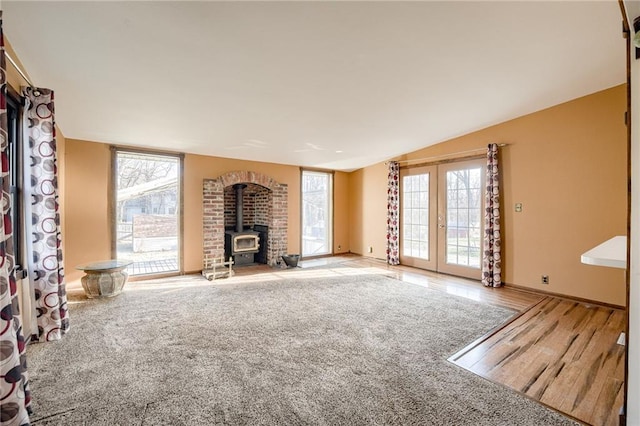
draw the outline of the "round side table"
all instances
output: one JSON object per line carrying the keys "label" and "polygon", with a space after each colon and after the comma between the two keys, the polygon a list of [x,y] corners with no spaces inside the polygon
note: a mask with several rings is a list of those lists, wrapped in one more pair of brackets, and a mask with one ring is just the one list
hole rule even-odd
{"label": "round side table", "polygon": [[86,275],[80,279],[87,297],[92,298],[96,298],[113,297],[120,294],[127,280],[128,275],[125,269],[134,262],[127,260],[106,260],[82,265],[75,268],[84,271]]}

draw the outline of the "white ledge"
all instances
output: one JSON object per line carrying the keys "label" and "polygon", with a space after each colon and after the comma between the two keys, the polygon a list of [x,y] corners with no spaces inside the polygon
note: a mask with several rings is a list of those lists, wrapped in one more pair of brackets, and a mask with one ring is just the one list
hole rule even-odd
{"label": "white ledge", "polygon": [[627,236],[617,236],[610,239],[582,254],[581,258],[581,262],[585,264],[626,269]]}

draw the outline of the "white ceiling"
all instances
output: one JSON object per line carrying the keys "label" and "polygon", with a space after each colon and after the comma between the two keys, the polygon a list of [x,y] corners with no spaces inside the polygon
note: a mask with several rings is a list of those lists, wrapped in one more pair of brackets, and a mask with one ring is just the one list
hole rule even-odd
{"label": "white ceiling", "polygon": [[5,34],[36,85],[56,90],[56,117],[65,137],[210,155],[341,170],[352,170],[625,82],[625,55],[618,1],[524,2],[192,2],[183,1],[41,2],[3,1]]}

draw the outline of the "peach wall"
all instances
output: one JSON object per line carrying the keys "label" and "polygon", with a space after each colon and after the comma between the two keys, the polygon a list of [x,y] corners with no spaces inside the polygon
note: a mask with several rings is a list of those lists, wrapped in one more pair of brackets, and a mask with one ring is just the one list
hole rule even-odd
{"label": "peach wall", "polygon": [[346,253],[350,251],[349,238],[350,219],[349,210],[349,173],[341,172],[335,172],[334,177],[334,224],[333,247],[334,253]]}
{"label": "peach wall", "polygon": [[65,235],[65,265],[67,281],[70,285],[84,274],[80,271],[74,270],[76,266],[89,262],[111,258],[111,240],[108,201],[110,166],[110,152],[108,144],[89,143],[72,139],[67,139],[65,145],[65,170],[64,174],[65,184],[64,209]]}
{"label": "peach wall", "polygon": [[[110,222],[107,202],[109,187],[108,180],[110,172],[110,150],[107,144],[68,139],[66,145],[66,193],[65,202],[67,229],[66,240],[67,252],[66,261],[69,280],[77,280],[82,274],[71,269],[82,263],[110,257]],[[254,170],[271,177],[277,181],[288,185],[288,251],[298,253],[300,249],[300,167],[187,154],[184,160],[183,178],[184,184],[184,272],[199,272],[202,268],[202,250],[203,244],[202,221],[202,183],[204,178],[215,178],[228,172],[239,170]],[[342,252],[349,252],[347,197],[348,174],[339,172],[335,176],[335,247],[340,243]]]}
{"label": "peach wall", "polygon": [[[626,159],[626,130],[623,118],[626,107],[626,87],[622,85],[401,156],[397,159],[420,159],[485,147],[488,142],[509,143],[501,151],[503,198],[504,281],[510,284],[619,305],[625,305],[625,283],[623,270],[585,265],[580,262],[580,254],[613,236],[626,234],[627,190]],[[384,258],[384,254],[375,245],[383,244],[386,231],[386,182],[386,167],[381,163],[352,173],[350,179],[351,197],[351,251],[367,256],[366,247],[374,243],[373,257]],[[542,274],[550,276],[550,285],[539,284]],[[514,213],[515,202],[523,203],[523,213]]]}
{"label": "peach wall", "polygon": [[[386,259],[386,241],[387,169],[383,162],[369,167],[352,172],[350,176],[350,242],[351,252],[380,259]],[[367,252],[370,246],[372,249],[372,253]]]}

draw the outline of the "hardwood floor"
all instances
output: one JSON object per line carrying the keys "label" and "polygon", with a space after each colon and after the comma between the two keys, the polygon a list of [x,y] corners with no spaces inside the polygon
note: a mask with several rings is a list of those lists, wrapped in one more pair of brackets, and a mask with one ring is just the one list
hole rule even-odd
{"label": "hardwood floor", "polygon": [[406,266],[390,266],[383,261],[363,257],[356,255],[346,255],[327,258],[315,259],[301,262],[302,267],[317,266],[322,264],[329,265],[335,262],[354,267],[365,267],[382,269],[392,273],[395,278],[407,282],[423,286],[473,300],[513,309],[517,311],[522,311],[534,305],[545,297],[542,295],[508,287],[498,288],[490,288],[482,286],[478,281],[423,270]]}
{"label": "hardwood floor", "polygon": [[624,389],[624,346],[617,344],[617,340],[624,327],[624,311],[591,305],[553,297],[547,297],[502,329],[475,346],[451,358],[452,362],[492,381],[503,384],[548,406],[591,425],[618,425],[618,410],[623,405]]}

